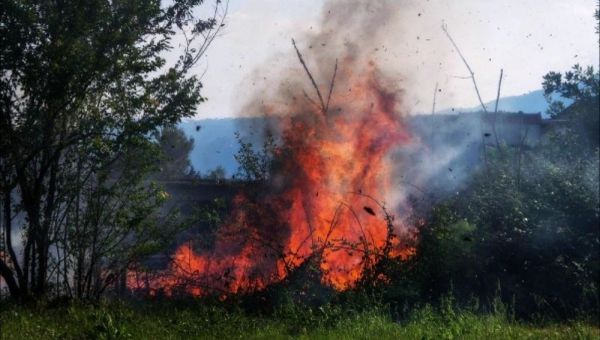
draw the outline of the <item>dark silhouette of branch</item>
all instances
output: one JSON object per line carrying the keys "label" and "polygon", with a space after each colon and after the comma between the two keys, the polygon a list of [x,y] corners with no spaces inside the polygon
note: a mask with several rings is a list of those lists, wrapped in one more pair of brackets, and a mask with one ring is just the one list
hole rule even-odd
{"label": "dark silhouette of branch", "polygon": [[503,69],[501,69],[500,74],[498,88],[497,92],[497,96],[495,104],[495,113],[499,112],[498,111],[498,107],[500,95],[501,87],[503,76]]}
{"label": "dark silhouette of branch", "polygon": [[328,110],[331,97],[334,86],[336,76],[337,72],[338,64],[338,60],[336,57],[335,68],[334,66],[334,71],[330,84],[328,96],[327,101],[325,107],[325,112],[329,111]]}
{"label": "dark silhouette of branch", "polygon": [[312,75],[305,62],[302,55],[299,50],[294,39],[292,39],[292,43],[295,50],[299,59],[299,60],[308,76],[316,92],[320,102],[322,109],[325,109],[325,104],[323,98],[314,78]]}
{"label": "dark silhouette of branch", "polygon": [[[336,59],[333,76],[332,77],[329,88],[329,92],[327,97],[327,101],[325,102],[317,84],[304,59],[301,53],[298,48],[294,39],[292,39],[292,44],[297,54],[299,60],[310,80],[312,85],[316,92],[319,100],[320,109],[324,115],[327,114],[331,97],[333,90],[337,73],[338,64],[338,60]],[[316,105],[315,101],[314,101],[304,92],[305,97],[312,103]]]}
{"label": "dark silhouette of branch", "polygon": [[442,29],[454,47],[461,58],[467,69],[470,74],[470,77],[473,83],[477,96],[482,108],[485,113],[488,113],[487,109],[482,100],[480,94],[473,71],[472,70],[462,53],[448,31],[447,28],[446,24],[442,24]]}
{"label": "dark silhouette of branch", "polygon": [[494,114],[492,126],[494,135],[495,137],[496,147],[499,147],[499,142],[497,134],[496,125],[496,121],[497,117],[499,100],[500,96],[502,82],[503,76],[503,69],[501,69],[500,74],[497,92],[497,96],[495,104]]}
{"label": "dark silhouette of branch", "polygon": [[432,114],[433,115],[435,114],[436,100],[436,98],[438,90],[438,82],[436,82],[436,83],[433,96]]}
{"label": "dark silhouette of branch", "polygon": [[311,98],[310,97],[306,92],[306,91],[302,90],[304,91],[302,91],[305,98],[318,109],[320,110],[321,109],[317,103]]}
{"label": "dark silhouette of branch", "polygon": [[[197,31],[191,30],[193,31],[188,34],[185,27],[180,27],[180,28],[185,40],[184,62],[182,66],[182,70],[187,72],[189,70],[204,56],[209,47],[217,36],[219,35],[225,25],[225,21],[227,17],[228,13],[229,0],[223,1],[215,0],[214,11],[207,21],[214,23],[205,31],[201,30]],[[199,37],[201,37],[201,43],[197,46],[194,47],[194,44]],[[204,72],[201,77],[201,79],[204,75]]]}

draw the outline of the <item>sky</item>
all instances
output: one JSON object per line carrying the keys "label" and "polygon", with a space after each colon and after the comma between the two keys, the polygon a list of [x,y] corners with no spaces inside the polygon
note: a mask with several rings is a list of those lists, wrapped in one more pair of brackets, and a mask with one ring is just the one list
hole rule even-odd
{"label": "sky", "polygon": [[[398,0],[394,20],[384,23],[386,33],[380,37],[381,48],[375,53],[383,71],[392,72],[405,92],[404,109],[407,113],[431,112],[433,92],[437,82],[440,90],[435,104],[439,109],[473,107],[478,101],[464,64],[440,28],[444,22],[473,70],[484,102],[495,99],[500,69],[504,70],[501,96],[518,95],[540,89],[543,75],[550,71],[566,71],[575,63],[598,66],[599,52],[593,12],[597,5],[596,0],[502,0],[492,1],[470,0]],[[322,26],[322,10],[325,0],[230,0],[226,25],[194,72],[202,76],[203,94],[209,100],[199,106],[195,119],[245,116],[243,109],[249,99],[264,95],[265,83],[277,86],[277,70],[300,66],[297,61],[290,41],[294,36],[302,50],[302,38],[308,33],[318,32]],[[345,1],[337,1],[342,7]]]}

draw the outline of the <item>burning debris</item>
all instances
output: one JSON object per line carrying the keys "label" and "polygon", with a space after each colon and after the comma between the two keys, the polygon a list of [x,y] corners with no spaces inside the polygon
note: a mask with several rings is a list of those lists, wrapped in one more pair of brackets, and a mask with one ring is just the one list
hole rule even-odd
{"label": "burning debris", "polygon": [[[129,273],[128,282],[129,289],[163,290],[167,295],[182,292],[195,295],[215,294],[224,295],[258,290],[285,279],[308,260],[317,261],[323,283],[339,290],[350,288],[383,257],[404,259],[414,254],[409,229],[394,221],[381,202],[393,191],[393,173],[389,155],[395,149],[409,142],[410,138],[399,112],[401,92],[378,68],[369,54],[360,53],[363,49],[346,41],[345,50],[332,70],[312,73],[294,41],[298,58],[316,92],[317,100],[313,100],[302,88],[305,84],[293,78],[291,94],[295,97],[304,92],[303,100],[292,100],[290,105],[258,104],[255,110],[280,116],[275,127],[281,136],[281,145],[276,151],[276,164],[271,171],[270,180],[259,190],[239,194],[234,200],[232,213],[219,230],[211,250],[197,250],[187,241],[174,252],[170,268],[151,277],[136,271]],[[312,38],[313,47],[319,42],[340,39],[331,29]],[[330,79],[327,96],[322,95],[316,79]],[[318,62],[336,59],[325,51],[316,52]],[[343,19],[327,17],[335,23]],[[352,89],[348,93],[340,89]],[[375,30],[372,24],[367,29]]]}
{"label": "burning debris", "polygon": [[363,207],[363,209],[369,214],[373,216],[375,216],[376,215],[372,208],[371,208],[367,206]]}

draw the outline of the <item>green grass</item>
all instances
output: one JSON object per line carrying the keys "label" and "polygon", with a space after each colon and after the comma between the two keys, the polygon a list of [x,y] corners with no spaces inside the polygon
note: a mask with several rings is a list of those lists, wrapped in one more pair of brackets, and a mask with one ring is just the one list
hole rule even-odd
{"label": "green grass", "polygon": [[402,322],[395,322],[381,307],[359,312],[337,307],[313,308],[288,307],[268,316],[249,315],[240,311],[228,311],[219,306],[197,305],[178,306],[174,304],[155,303],[131,304],[113,303],[100,307],[82,306],[36,309],[11,306],[0,306],[0,339],[7,339],[144,339],[285,339],[289,338],[312,339],[503,339],[512,338],[535,339],[600,339],[600,330],[597,325],[581,322],[549,324],[542,326],[511,321],[503,315],[476,315],[470,312],[440,311],[427,307],[414,312],[411,317]]}

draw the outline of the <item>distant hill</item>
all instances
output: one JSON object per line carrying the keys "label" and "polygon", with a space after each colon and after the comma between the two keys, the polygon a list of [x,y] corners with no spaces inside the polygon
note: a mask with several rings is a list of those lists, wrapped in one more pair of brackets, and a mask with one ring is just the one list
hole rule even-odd
{"label": "distant hill", "polygon": [[229,178],[238,170],[238,165],[234,157],[239,148],[238,143],[235,138],[235,132],[239,131],[241,136],[246,140],[251,141],[255,144],[260,144],[262,132],[266,123],[265,119],[261,118],[224,118],[221,119],[187,120],[180,123],[180,126],[188,136],[194,138],[194,148],[190,157],[194,169],[204,175],[219,166],[223,166]]}
{"label": "distant hill", "polygon": [[[234,157],[239,148],[234,133],[238,130],[244,139],[249,140],[260,147],[262,132],[266,124],[265,118],[225,118],[221,119],[212,119],[190,120],[184,121],[180,125],[188,136],[194,137],[195,145],[190,158],[194,168],[202,174],[206,174],[218,166],[223,166],[226,171],[228,178],[238,170],[238,165]],[[499,111],[510,112],[542,113],[543,117],[547,118],[546,113],[548,106],[541,89],[517,96],[512,96],[500,98],[499,103]],[[480,105],[469,108],[461,108],[447,109],[437,112],[437,114],[480,111]],[[494,109],[495,101],[485,103],[490,111]]]}
{"label": "distant hill", "polygon": [[[499,111],[508,112],[518,112],[520,111],[528,113],[541,113],[546,119],[546,112],[548,108],[548,104],[543,94],[543,90],[537,90],[521,95],[515,96],[501,97],[499,101],[498,108]],[[467,112],[481,111],[481,105],[468,108],[451,108],[442,110],[436,113],[444,114],[444,113]],[[489,111],[493,111],[495,106],[495,100],[485,103],[486,106]]]}

